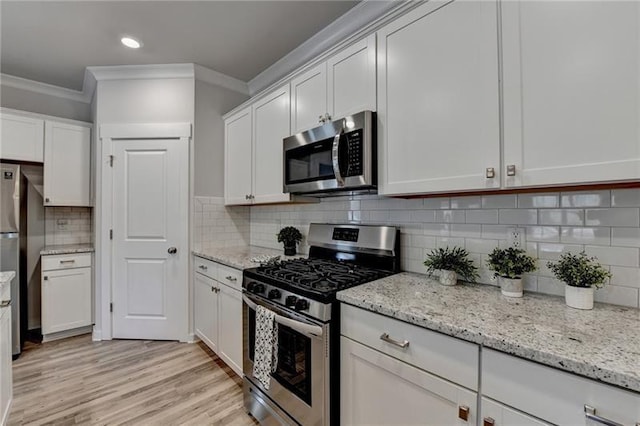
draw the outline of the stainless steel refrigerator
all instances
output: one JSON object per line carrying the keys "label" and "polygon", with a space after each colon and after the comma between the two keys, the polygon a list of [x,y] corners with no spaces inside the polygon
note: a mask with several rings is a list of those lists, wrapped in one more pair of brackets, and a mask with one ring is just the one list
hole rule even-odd
{"label": "stainless steel refrigerator", "polygon": [[[12,322],[12,353],[15,360],[20,354],[30,327],[35,330],[39,327],[40,283],[40,252],[45,242],[45,213],[42,195],[43,179],[43,168],[41,164],[0,162],[0,271],[16,271],[16,276],[12,282],[11,292]],[[31,296],[31,309],[28,303]]]}
{"label": "stainless steel refrigerator", "polygon": [[21,233],[24,207],[24,188],[20,165],[4,163],[0,163],[0,271],[16,271],[16,276],[12,282],[11,292],[12,322],[12,352],[14,357],[20,354],[26,331],[26,323],[24,328],[22,316],[26,313],[22,311],[25,297],[21,277],[24,275],[21,270],[21,249],[24,245],[24,237]]}

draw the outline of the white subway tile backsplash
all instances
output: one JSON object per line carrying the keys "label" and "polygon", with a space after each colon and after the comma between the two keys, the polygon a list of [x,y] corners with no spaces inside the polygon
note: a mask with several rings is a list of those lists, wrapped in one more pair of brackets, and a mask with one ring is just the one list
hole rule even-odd
{"label": "white subway tile backsplash", "polygon": [[481,238],[481,225],[471,224],[451,224],[451,237]]}
{"label": "white subway tile backsplash", "polygon": [[517,204],[517,195],[513,194],[508,194],[506,195],[492,195],[482,196],[482,208],[487,209],[516,208]]}
{"label": "white subway tile backsplash", "polygon": [[453,223],[465,223],[465,212],[458,210],[436,210],[436,222]]}
{"label": "white subway tile backsplash", "polygon": [[639,289],[613,285],[609,285],[594,291],[594,301],[632,307],[638,308],[638,304],[637,302]]}
{"label": "white subway tile backsplash", "polygon": [[537,224],[537,210],[531,209],[500,209],[499,212],[499,224],[529,225],[533,225]]}
{"label": "white subway tile backsplash", "polygon": [[593,246],[585,246],[585,252],[590,256],[594,256],[598,258],[599,263],[607,265],[639,267],[640,265],[640,249],[636,248],[615,247]]}
{"label": "white subway tile backsplash", "polygon": [[627,227],[623,228],[611,228],[611,245],[617,246],[628,247],[640,247],[640,228],[634,228]]}
{"label": "white subway tile backsplash", "polygon": [[585,224],[588,226],[600,226],[623,227],[638,227],[640,224],[640,209],[636,208],[606,208],[604,209],[590,209],[586,210]]}
{"label": "white subway tile backsplash", "polygon": [[640,269],[631,267],[611,266],[610,271],[612,275],[611,284],[615,285],[619,285],[623,286],[628,287],[640,288]]}
{"label": "white subway tile backsplash", "polygon": [[584,210],[568,209],[545,209],[543,210],[539,210],[539,224],[544,225],[577,225],[582,226],[584,223]]}
{"label": "white subway tile backsplash", "polygon": [[611,196],[609,190],[604,190],[600,191],[574,192],[561,194],[561,207],[565,208],[578,207],[609,207],[611,204]]}
{"label": "white subway tile backsplash", "polygon": [[[537,272],[525,276],[526,291],[536,291],[560,295],[564,294],[564,285],[556,280],[545,263],[557,259],[562,252],[580,252],[587,247],[589,253],[597,255],[602,263],[612,270],[611,288],[599,296],[604,301],[638,307],[640,299],[640,246],[640,189],[606,191],[553,192],[480,196],[443,197],[403,200],[371,195],[325,199],[317,204],[259,206],[225,209],[222,200],[212,199],[202,205],[200,215],[197,210],[193,225],[204,233],[225,238],[224,243],[208,241],[221,246],[236,245],[242,235],[254,245],[281,248],[274,235],[282,226],[293,225],[299,227],[305,236],[308,232],[308,223],[318,221],[397,225],[401,231],[401,265],[404,270],[425,274],[424,258],[434,247],[455,246],[465,247],[480,270],[479,283],[498,285],[486,265],[487,254],[497,246],[508,247],[507,230],[512,227],[525,228],[525,250],[539,257]],[[299,252],[305,253],[309,248],[304,240]],[[203,238],[196,233],[196,240]]]}
{"label": "white subway tile backsplash", "polygon": [[601,245],[611,245],[611,228],[603,227],[561,227],[561,242],[566,243]]}
{"label": "white subway tile backsplash", "polygon": [[559,227],[549,226],[534,226],[530,227],[526,227],[526,241],[547,242],[560,242],[560,234]]}
{"label": "white subway tile backsplash", "polygon": [[498,210],[467,210],[465,218],[466,218],[466,223],[473,224],[498,224]]}
{"label": "white subway tile backsplash", "polygon": [[477,209],[481,208],[482,204],[481,197],[479,196],[463,196],[459,197],[452,197],[450,200],[450,209]]}
{"label": "white subway tile backsplash", "polygon": [[533,194],[518,194],[517,198],[518,200],[518,208],[555,208],[559,207],[559,197],[558,193],[535,193]]}
{"label": "white subway tile backsplash", "polygon": [[640,189],[617,189],[611,191],[611,207],[640,207]]}

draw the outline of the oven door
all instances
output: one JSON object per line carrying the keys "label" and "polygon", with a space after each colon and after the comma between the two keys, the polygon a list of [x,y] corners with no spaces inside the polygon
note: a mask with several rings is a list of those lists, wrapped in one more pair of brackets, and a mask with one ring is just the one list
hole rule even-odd
{"label": "oven door", "polygon": [[[244,325],[243,354],[243,371],[246,379],[274,402],[298,423],[306,425],[322,425],[328,423],[329,405],[328,391],[329,387],[329,324],[317,323],[293,312],[289,312],[264,300],[244,293],[243,298],[243,321]],[[276,371],[271,374],[270,388],[266,390],[253,375],[253,365],[255,342],[255,313],[256,305],[261,305],[275,313],[278,327],[278,362]]]}

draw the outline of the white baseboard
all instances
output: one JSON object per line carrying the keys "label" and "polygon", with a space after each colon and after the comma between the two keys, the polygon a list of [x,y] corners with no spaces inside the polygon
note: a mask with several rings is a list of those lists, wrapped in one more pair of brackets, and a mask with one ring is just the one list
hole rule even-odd
{"label": "white baseboard", "polygon": [[102,334],[101,330],[93,328],[92,339],[92,341],[102,341]]}
{"label": "white baseboard", "polygon": [[43,335],[42,343],[44,343],[52,341],[85,334],[88,334],[92,332],[92,326],[88,326],[86,327],[82,327],[70,330],[60,331],[62,332],[52,333],[47,335]]}

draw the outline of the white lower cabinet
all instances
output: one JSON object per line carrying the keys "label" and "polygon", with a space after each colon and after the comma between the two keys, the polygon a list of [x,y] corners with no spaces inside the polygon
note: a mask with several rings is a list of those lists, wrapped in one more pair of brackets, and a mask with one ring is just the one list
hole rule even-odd
{"label": "white lower cabinet", "polygon": [[44,256],[42,260],[42,277],[41,314],[42,332],[44,340],[50,340],[52,334],[63,332],[76,329],[81,329],[92,325],[92,280],[91,253],[74,255],[66,255]]}
{"label": "white lower cabinet", "polygon": [[[11,312],[11,306],[9,305],[0,308],[0,425],[4,425],[7,423],[13,394],[12,387],[12,359]],[[10,284],[6,284],[0,293],[0,302],[10,300]]]}
{"label": "white lower cabinet", "polygon": [[518,411],[504,405],[491,400],[485,397],[481,397],[480,418],[480,425],[485,426],[545,426],[550,424]]}
{"label": "white lower cabinet", "polygon": [[[582,425],[604,423],[587,419],[585,406],[595,409],[595,414],[605,419],[625,425],[634,425],[640,423],[640,394],[615,387],[496,351],[484,348],[482,355],[482,395],[544,421],[535,423],[518,422],[511,412],[503,414],[503,425],[528,424],[547,424],[543,422],[561,425]],[[483,410],[483,419],[486,414]]]}
{"label": "white lower cabinet", "polygon": [[470,425],[476,424],[479,347],[475,345],[358,308],[347,305],[341,305],[341,425],[385,424]]}
{"label": "white lower cabinet", "polygon": [[203,258],[195,257],[194,282],[194,333],[232,369],[237,375],[242,376],[242,297],[241,289],[242,275],[240,271],[224,266]]}

